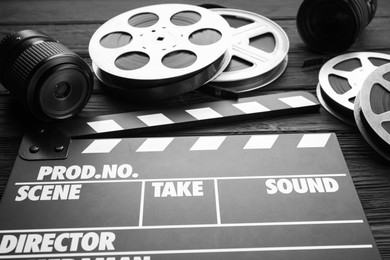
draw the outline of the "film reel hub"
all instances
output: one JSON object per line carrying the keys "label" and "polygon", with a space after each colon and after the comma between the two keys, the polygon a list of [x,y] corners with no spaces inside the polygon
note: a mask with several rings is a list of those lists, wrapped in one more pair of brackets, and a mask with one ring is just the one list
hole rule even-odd
{"label": "film reel hub", "polygon": [[183,35],[179,30],[175,30],[172,28],[168,31],[166,27],[161,27],[151,30],[145,30],[145,32],[140,35],[141,46],[146,50],[151,51],[155,50],[164,51],[171,49],[173,49],[176,44],[180,41]]}
{"label": "film reel hub", "polygon": [[[180,94],[199,87],[214,77],[225,65],[230,48],[231,35],[229,25],[221,16],[207,9],[195,6],[182,4],[161,4],[134,9],[114,17],[101,26],[92,36],[89,46],[89,51],[94,64],[95,72],[104,84],[128,91],[135,89],[142,89],[146,94],[145,98],[163,98]],[[169,93],[162,90],[168,84],[172,88]],[[184,79],[186,84],[181,84]],[[153,95],[159,91],[159,95]],[[190,78],[194,78],[193,83]]]}

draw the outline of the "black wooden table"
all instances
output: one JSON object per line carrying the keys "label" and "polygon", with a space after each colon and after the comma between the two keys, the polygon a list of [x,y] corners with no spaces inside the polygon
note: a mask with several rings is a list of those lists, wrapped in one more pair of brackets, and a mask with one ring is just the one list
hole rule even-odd
{"label": "black wooden table", "polygon": [[[277,117],[233,123],[213,125],[159,134],[160,135],[193,135],[281,133],[302,133],[335,132],[337,136],[374,236],[383,258],[390,259],[390,163],[383,160],[376,153],[364,140],[357,129],[340,121],[321,108],[319,113]],[[14,1],[0,1],[0,38],[10,32],[26,29],[37,29],[56,39],[80,55],[91,65],[91,61],[88,52],[88,43],[95,30],[105,21],[122,12],[146,5],[162,3],[156,0],[132,1],[118,0],[114,1],[62,0],[18,0]],[[295,19],[301,0],[274,0],[252,1],[220,0],[213,2],[226,7],[249,10],[268,17],[278,23],[288,34],[290,41],[289,61],[287,70],[277,81],[255,93],[260,95],[295,90],[305,90],[314,94],[318,79],[319,67],[302,68],[303,62],[331,57],[310,52],[303,43],[297,32]],[[24,131],[32,122],[6,90],[0,85],[0,196],[2,195],[13,166]],[[165,101],[141,103],[136,103],[114,98],[103,91],[95,78],[94,92],[88,104],[79,116],[84,117],[153,108],[179,107],[184,104],[191,104],[219,100],[218,98],[196,91]],[[369,51],[390,53],[390,1],[380,0],[376,16],[357,41],[348,51]],[[207,1],[197,0],[189,1],[181,0],[180,2],[195,4],[207,3]]]}

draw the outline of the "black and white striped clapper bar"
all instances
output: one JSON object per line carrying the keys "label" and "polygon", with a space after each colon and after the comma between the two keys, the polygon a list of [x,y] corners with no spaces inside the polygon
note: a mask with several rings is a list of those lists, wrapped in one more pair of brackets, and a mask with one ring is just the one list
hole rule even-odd
{"label": "black and white striped clapper bar", "polygon": [[312,94],[302,91],[296,91],[277,94],[251,97],[234,100],[226,100],[214,102],[196,104],[179,108],[149,111],[143,111],[115,114],[101,116],[87,120],[73,120],[69,122],[65,122],[58,126],[63,132],[72,137],[77,136],[115,136],[119,134],[128,134],[148,133],[157,131],[175,129],[194,126],[198,126],[213,123],[226,122],[254,118],[258,118],[291,114],[296,113],[319,111],[319,102]]}
{"label": "black and white striped clapper bar", "polygon": [[[93,260],[218,259],[381,259],[335,135],[328,133],[167,137],[115,137],[84,138],[92,132],[117,131],[130,127],[121,115],[108,123],[109,127],[105,128],[102,122],[112,119],[103,117],[87,122],[78,138],[72,138],[67,147],[66,156],[39,158],[18,156],[0,205],[0,259],[64,259]],[[243,113],[271,110],[273,103],[250,101],[233,105],[230,109],[214,106],[189,109],[184,112],[199,120],[214,115],[228,116],[236,108]],[[177,119],[176,114],[163,111],[153,114],[141,113],[133,115],[143,127]],[[296,100],[311,105],[318,103],[301,93],[284,106],[294,107]],[[45,140],[43,131],[24,139],[21,143]],[[67,138],[60,129],[53,133],[63,141]],[[39,153],[35,147],[30,153]],[[60,154],[62,150],[59,145],[56,149]]]}

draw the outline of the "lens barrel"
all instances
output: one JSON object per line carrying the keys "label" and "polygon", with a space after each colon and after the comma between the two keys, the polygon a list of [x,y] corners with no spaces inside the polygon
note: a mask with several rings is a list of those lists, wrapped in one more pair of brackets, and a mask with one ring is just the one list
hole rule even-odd
{"label": "lens barrel", "polygon": [[4,86],[8,90],[16,97],[23,106],[37,118],[42,121],[49,121],[68,118],[73,116],[82,110],[88,101],[91,95],[93,87],[93,75],[91,70],[87,63],[79,56],[57,41],[40,32],[32,30],[24,30],[6,35],[0,42],[0,81]]}
{"label": "lens barrel", "polygon": [[313,50],[320,53],[330,54],[339,53],[344,51],[351,47],[358,37],[361,32],[371,21],[375,14],[377,7],[377,0],[304,0],[298,11],[297,18],[297,29],[303,41]]}

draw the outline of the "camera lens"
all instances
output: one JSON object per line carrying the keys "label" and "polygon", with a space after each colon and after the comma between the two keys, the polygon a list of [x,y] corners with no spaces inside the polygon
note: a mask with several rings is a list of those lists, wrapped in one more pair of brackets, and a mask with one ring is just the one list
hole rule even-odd
{"label": "camera lens", "polygon": [[375,14],[377,6],[377,0],[304,0],[298,11],[297,18],[297,29],[303,41],[313,50],[320,53],[338,53],[347,50],[356,40],[361,32],[371,21]]}
{"label": "camera lens", "polygon": [[48,121],[68,118],[73,116],[82,110],[90,98],[93,86],[93,75],[88,65],[82,58],[58,42],[46,35],[37,31],[31,30],[26,30],[18,32],[12,33],[4,37],[0,43],[0,81],[8,91],[15,95],[22,105],[37,118],[43,121]]}

